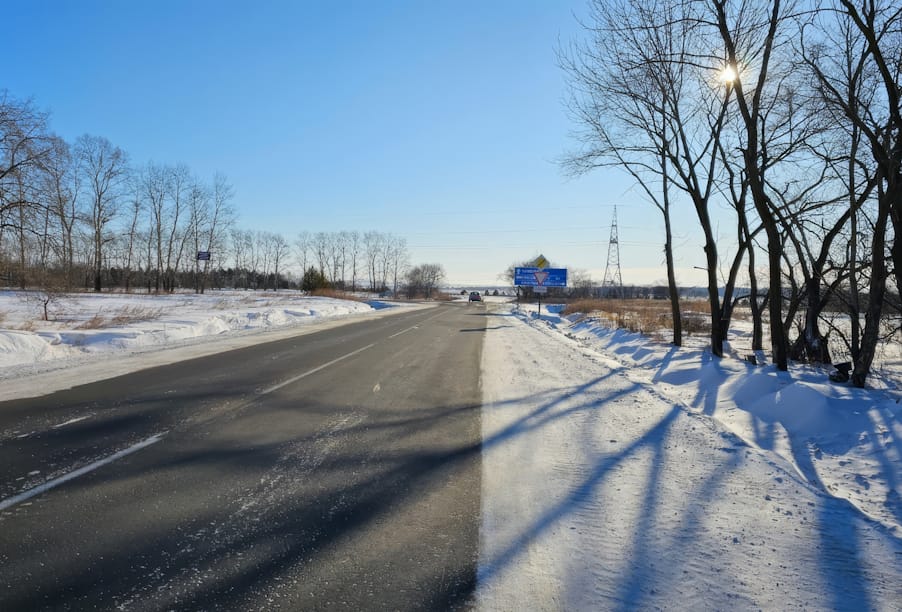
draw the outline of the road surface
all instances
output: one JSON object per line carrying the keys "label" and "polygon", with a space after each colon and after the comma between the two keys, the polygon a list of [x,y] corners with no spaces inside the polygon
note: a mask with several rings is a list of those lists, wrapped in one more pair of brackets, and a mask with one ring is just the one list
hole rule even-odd
{"label": "road surface", "polygon": [[470,607],[475,589],[480,499],[480,358],[486,314],[482,306],[450,303],[147,370],[37,398],[0,402],[0,609],[302,609],[449,609]]}

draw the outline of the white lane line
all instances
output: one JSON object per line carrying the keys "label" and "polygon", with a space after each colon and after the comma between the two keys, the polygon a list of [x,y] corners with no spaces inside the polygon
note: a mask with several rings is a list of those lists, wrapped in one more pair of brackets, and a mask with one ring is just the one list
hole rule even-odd
{"label": "white lane line", "polygon": [[53,426],[54,429],[63,427],[90,418],[89,416],[80,417],[74,418],[59,424]]}
{"label": "white lane line", "polygon": [[259,395],[265,395],[295,382],[320,371],[343,360],[351,357],[375,346],[375,342],[356,350],[319,366],[301,374],[261,391]]}
{"label": "white lane line", "polygon": [[390,339],[412,330],[420,328],[422,324],[426,323],[436,318],[445,314],[445,312],[441,310],[438,312],[420,321],[420,323],[400,331],[388,337]]}
{"label": "white lane line", "polygon": [[4,510],[80,476],[90,472],[153,444],[161,440],[167,432],[162,432],[120,451],[108,457],[96,461],[55,479],[4,500],[0,501],[0,511]]}
{"label": "white lane line", "polygon": [[[60,477],[12,497],[0,501],[0,511],[4,510],[62,484],[155,443],[159,441],[166,432],[163,432],[116,453],[104,459],[99,460]],[[268,394],[313,374],[375,346],[373,343],[351,352],[262,391],[261,395]],[[61,426],[82,419],[77,419],[58,425]],[[25,434],[19,437],[25,437],[31,434]]]}
{"label": "white lane line", "polygon": [[401,335],[402,334],[415,329],[418,329],[419,325],[416,325],[400,331],[396,333],[389,336],[388,338],[391,339]]}

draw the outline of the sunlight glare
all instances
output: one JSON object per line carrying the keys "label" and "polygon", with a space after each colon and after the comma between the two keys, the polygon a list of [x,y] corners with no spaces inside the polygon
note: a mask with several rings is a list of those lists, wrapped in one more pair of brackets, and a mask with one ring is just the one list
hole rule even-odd
{"label": "sunlight glare", "polygon": [[721,72],[720,79],[723,82],[727,84],[731,84],[737,79],[738,75],[735,67],[731,65],[727,65]]}

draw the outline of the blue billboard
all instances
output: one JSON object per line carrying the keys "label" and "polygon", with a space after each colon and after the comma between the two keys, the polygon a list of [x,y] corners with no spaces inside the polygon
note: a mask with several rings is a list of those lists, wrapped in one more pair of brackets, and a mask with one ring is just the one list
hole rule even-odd
{"label": "blue billboard", "polygon": [[515,267],[515,275],[514,284],[518,286],[543,287],[567,287],[567,269],[528,267]]}

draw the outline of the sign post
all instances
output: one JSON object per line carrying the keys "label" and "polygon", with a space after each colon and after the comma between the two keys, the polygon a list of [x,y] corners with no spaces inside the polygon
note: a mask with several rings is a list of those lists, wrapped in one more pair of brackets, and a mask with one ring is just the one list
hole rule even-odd
{"label": "sign post", "polygon": [[211,259],[211,251],[197,251],[196,253],[194,281],[195,287],[195,292],[203,292],[199,282],[200,276],[200,263],[198,262],[204,261],[204,269],[206,274],[208,263]]}
{"label": "sign post", "polygon": [[540,316],[541,314],[541,295],[547,293],[548,287],[567,287],[567,269],[553,268],[547,268],[547,260],[541,255],[536,261],[537,266],[525,267],[516,267],[514,283],[517,286],[527,286],[532,287],[538,298],[538,310]]}

